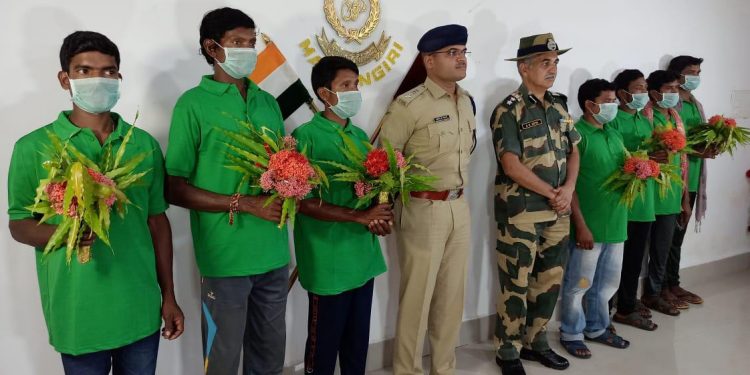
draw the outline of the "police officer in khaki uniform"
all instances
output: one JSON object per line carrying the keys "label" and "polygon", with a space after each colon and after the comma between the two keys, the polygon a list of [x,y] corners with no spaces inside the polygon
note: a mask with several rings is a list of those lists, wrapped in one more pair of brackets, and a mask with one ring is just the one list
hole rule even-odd
{"label": "police officer in khaki uniform", "polygon": [[522,38],[515,60],[522,79],[522,85],[498,105],[493,113],[491,120],[498,164],[495,194],[495,213],[498,229],[497,251],[500,288],[497,304],[496,345],[498,349],[496,360],[504,375],[526,374],[519,358],[537,361],[548,367],[561,370],[569,366],[568,361],[551,350],[546,339],[546,326],[553,312],[558,296],[564,268],[570,225],[569,212],[578,172],[578,152],[575,146],[580,138],[567,111],[567,99],[564,95],[547,91],[554,83],[557,72],[558,56],[568,50],[559,50],[551,33]]}
{"label": "police officer in khaki uniform", "polygon": [[470,219],[468,203],[463,193],[469,177],[469,162],[475,139],[475,122],[472,98],[456,82],[465,78],[467,62],[466,56],[467,28],[457,25],[446,25],[429,30],[417,44],[427,72],[426,82],[394,99],[383,121],[381,137],[408,155],[414,155],[413,161],[427,167],[440,180],[433,185],[435,191],[413,192],[409,205],[396,207],[396,229],[401,275],[398,318],[394,354],[394,374],[422,374],[422,352],[424,337],[428,334],[432,354],[431,374],[453,374],[455,370],[455,350],[462,318],[466,273],[470,242]]}

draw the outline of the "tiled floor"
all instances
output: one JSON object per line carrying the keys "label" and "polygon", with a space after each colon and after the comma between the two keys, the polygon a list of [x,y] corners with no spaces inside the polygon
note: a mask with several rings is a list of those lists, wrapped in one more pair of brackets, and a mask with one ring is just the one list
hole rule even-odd
{"label": "tiled floor", "polygon": [[[588,360],[572,359],[565,353],[572,363],[570,368],[563,372],[548,369],[536,363],[524,362],[528,375],[598,374],[691,375],[696,374],[725,375],[750,375],[750,269],[743,272],[728,275],[702,285],[685,285],[706,299],[705,306],[692,307],[676,318],[656,313],[654,320],[660,327],[654,332],[643,331],[628,326],[616,325],[619,334],[631,341],[631,347],[624,350],[616,349],[596,344],[588,345],[594,355]],[[457,350],[457,374],[499,374],[501,370],[495,365],[492,343],[487,343],[464,346]],[[558,353],[564,353],[563,348],[559,345],[558,322],[550,325],[550,340]],[[375,375],[393,374],[390,368],[369,373]],[[427,370],[429,364],[427,357],[424,363]]]}

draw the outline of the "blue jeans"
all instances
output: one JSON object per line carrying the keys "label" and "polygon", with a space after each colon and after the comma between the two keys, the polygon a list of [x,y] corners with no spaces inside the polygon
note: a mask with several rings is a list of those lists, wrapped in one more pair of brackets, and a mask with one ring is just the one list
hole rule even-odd
{"label": "blue jeans", "polygon": [[66,375],[108,375],[112,369],[112,375],[153,375],[156,369],[157,357],[160,336],[158,331],[153,334],[133,343],[114,349],[78,355],[61,354],[64,371]]}
{"label": "blue jeans", "polygon": [[[583,341],[584,335],[589,338],[597,337],[604,333],[610,324],[609,306],[608,302],[618,289],[620,280],[623,257],[623,243],[595,243],[593,250],[584,250],[575,247],[575,243],[571,241],[570,255],[564,277],[562,294],[561,341]],[[583,304],[584,296],[586,308],[584,312]]]}

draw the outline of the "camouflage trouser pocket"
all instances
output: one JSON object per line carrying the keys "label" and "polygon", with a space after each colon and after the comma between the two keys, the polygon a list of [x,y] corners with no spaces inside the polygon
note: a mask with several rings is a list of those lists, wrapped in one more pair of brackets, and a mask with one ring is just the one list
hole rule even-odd
{"label": "camouflage trouser pocket", "polygon": [[498,253],[498,264],[501,280],[504,276],[512,278],[518,277],[518,246],[510,235],[508,226],[502,225],[498,225],[498,239],[496,245],[496,249]]}

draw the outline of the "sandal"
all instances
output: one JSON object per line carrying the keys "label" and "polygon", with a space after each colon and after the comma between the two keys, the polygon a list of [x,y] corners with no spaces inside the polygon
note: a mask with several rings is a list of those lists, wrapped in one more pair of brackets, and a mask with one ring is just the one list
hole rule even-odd
{"label": "sandal", "polygon": [[617,334],[616,329],[612,323],[611,322],[607,329],[609,331],[613,334]]}
{"label": "sandal", "polygon": [[652,314],[650,309],[645,306],[640,300],[636,300],[635,308],[636,310],[643,318],[648,319],[652,318]]}
{"label": "sandal", "polygon": [[624,315],[617,313],[613,316],[613,321],[619,323],[629,325],[641,329],[648,331],[655,331],[659,326],[648,318],[643,317],[643,315],[636,311],[627,315]]}
{"label": "sandal", "polygon": [[686,290],[679,286],[674,287],[670,288],[673,295],[679,299],[690,304],[694,304],[699,305],[704,303],[704,300],[699,296],[691,292]]}
{"label": "sandal", "polygon": [[586,340],[600,343],[614,348],[622,349],[629,348],[630,342],[617,335],[605,330],[604,333],[594,338],[585,337]]}
{"label": "sandal", "polygon": [[644,305],[650,309],[655,310],[661,313],[672,316],[676,316],[680,315],[680,311],[671,304],[663,299],[659,297],[642,297],[642,301]]}
{"label": "sandal", "polygon": [[571,355],[575,357],[583,359],[587,359],[591,357],[591,353],[590,351],[583,341],[578,340],[572,341],[565,341],[561,339],[560,342],[567,352]]}

